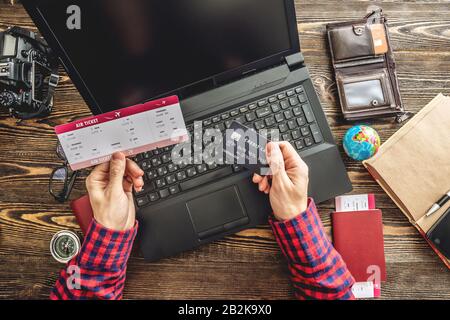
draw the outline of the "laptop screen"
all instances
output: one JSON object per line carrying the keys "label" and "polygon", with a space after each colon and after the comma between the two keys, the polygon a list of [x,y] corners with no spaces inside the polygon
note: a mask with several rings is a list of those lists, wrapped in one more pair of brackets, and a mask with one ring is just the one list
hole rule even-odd
{"label": "laptop screen", "polygon": [[[243,66],[259,60],[291,49],[288,23],[286,15],[285,0],[261,1],[257,0],[116,0],[60,0],[40,3],[37,8],[95,101],[103,112],[135,104]],[[74,10],[72,5],[76,5],[81,10]]]}

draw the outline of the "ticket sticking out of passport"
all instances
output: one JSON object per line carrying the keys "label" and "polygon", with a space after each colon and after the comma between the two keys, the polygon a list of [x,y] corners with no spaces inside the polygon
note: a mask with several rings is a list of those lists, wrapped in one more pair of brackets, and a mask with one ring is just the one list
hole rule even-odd
{"label": "ticket sticking out of passport", "polygon": [[187,132],[178,97],[173,96],[117,110],[55,127],[55,131],[72,170],[78,170],[109,161],[113,153],[119,151],[124,152],[126,156],[131,156],[158,148],[161,148],[188,140],[189,136]]}
{"label": "ticket sticking out of passport", "polygon": [[265,135],[260,134],[255,130],[247,127],[236,121],[233,121],[225,134],[224,140],[224,146],[223,146],[226,163],[232,163],[240,165],[249,170],[260,175],[270,175],[271,173],[267,162],[266,153],[266,146],[269,141]]}

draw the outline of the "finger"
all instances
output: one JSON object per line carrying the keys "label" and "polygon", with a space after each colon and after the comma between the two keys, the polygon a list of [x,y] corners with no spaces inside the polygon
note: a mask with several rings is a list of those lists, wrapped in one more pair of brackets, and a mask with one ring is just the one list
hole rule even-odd
{"label": "finger", "polygon": [[132,183],[134,186],[136,191],[138,192],[143,189],[141,188],[145,185],[144,184],[143,178],[144,172],[135,162],[129,159],[127,159],[126,167],[126,171],[125,174],[130,178]]}
{"label": "finger", "polygon": [[[137,185],[134,183],[132,178],[128,176],[124,177],[124,179],[125,180],[130,184],[131,184],[132,187],[134,187],[135,191],[138,192],[142,190],[143,186],[143,181],[139,184]],[[124,189],[126,185],[124,183]],[[124,190],[127,192],[125,189]]]}
{"label": "finger", "polygon": [[271,170],[273,182],[277,183],[275,182],[283,183],[283,182],[287,176],[285,171],[285,167],[283,155],[281,151],[278,143],[271,142],[267,144],[267,157],[269,165]]}
{"label": "finger", "polygon": [[254,174],[253,177],[252,181],[255,183],[260,183],[263,179],[263,177],[257,174]]}
{"label": "finger", "polygon": [[268,187],[269,186],[268,179],[265,177],[259,184],[259,189],[261,192],[265,191]]}
{"label": "finger", "polygon": [[[134,185],[135,189],[137,188],[141,189],[144,185],[144,181],[142,176],[135,177],[127,175],[125,178],[128,181]],[[127,174],[127,172],[124,173]]]}
{"label": "finger", "polygon": [[132,183],[134,184],[135,188],[140,189],[143,187],[144,183],[142,176],[144,175],[144,171],[133,161],[129,159],[126,159],[126,168],[125,173],[128,178],[130,178]]}
{"label": "finger", "polygon": [[94,178],[100,177],[101,178],[102,178],[104,174],[109,174],[109,167],[110,163],[109,162],[105,162],[96,166],[91,172],[89,175],[90,176]]}
{"label": "finger", "polygon": [[292,167],[302,165],[303,161],[297,152],[294,148],[291,143],[284,141],[278,143],[280,149],[282,153],[283,157],[285,161],[285,165],[286,169],[290,169]]}
{"label": "finger", "polygon": [[259,187],[259,191],[264,193],[267,194],[268,194],[271,188],[270,185],[267,185],[267,186],[260,188]]}
{"label": "finger", "polygon": [[298,154],[293,146],[290,142],[286,141],[279,141],[281,142],[277,142],[283,154],[283,156],[296,155],[298,156]]}
{"label": "finger", "polygon": [[126,175],[129,176],[136,178],[141,177],[144,175],[144,172],[135,162],[130,159],[126,159]]}
{"label": "finger", "polygon": [[298,154],[292,145],[288,142],[280,142],[280,151],[281,149],[285,160],[285,167],[289,177],[293,180],[294,183],[303,179],[309,175],[309,170],[307,164],[303,160]]}
{"label": "finger", "polygon": [[263,186],[263,190],[261,191],[264,192],[266,194],[268,194],[270,192],[271,186],[269,177],[267,177],[266,182]]}
{"label": "finger", "polygon": [[258,185],[258,189],[261,193],[262,192],[266,189],[266,186],[265,186],[261,183],[259,183]]}
{"label": "finger", "polygon": [[132,228],[135,224],[135,214],[136,212],[133,197],[132,193],[127,193],[128,201],[129,205],[128,212],[128,219],[127,224],[128,228]]}
{"label": "finger", "polygon": [[133,177],[132,182],[134,186],[136,191],[140,191],[143,187],[144,185],[144,181],[142,177],[140,177],[136,179],[134,178]]}
{"label": "finger", "polygon": [[109,178],[109,162],[108,162],[98,165],[94,168],[86,179],[85,184],[86,182],[86,187],[89,193],[97,191],[102,189]]}
{"label": "finger", "polygon": [[126,192],[132,192],[133,188],[133,183],[131,182],[127,179],[123,179],[123,185],[122,183],[123,189]]}
{"label": "finger", "polygon": [[110,187],[114,190],[119,191],[123,188],[123,183],[125,174],[126,164],[126,159],[124,154],[120,152],[115,152],[112,156],[110,163],[109,170],[109,183]]}

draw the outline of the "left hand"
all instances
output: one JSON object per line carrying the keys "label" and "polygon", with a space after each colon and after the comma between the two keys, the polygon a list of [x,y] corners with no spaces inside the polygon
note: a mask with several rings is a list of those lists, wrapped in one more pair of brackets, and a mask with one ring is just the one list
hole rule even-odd
{"label": "left hand", "polygon": [[134,161],[127,159],[123,153],[119,152],[114,154],[109,162],[98,165],[91,173],[86,180],[86,184],[95,220],[106,228],[118,231],[130,230],[135,225],[135,209],[132,192],[134,186],[135,191],[140,191],[144,184],[143,177],[144,173]]}

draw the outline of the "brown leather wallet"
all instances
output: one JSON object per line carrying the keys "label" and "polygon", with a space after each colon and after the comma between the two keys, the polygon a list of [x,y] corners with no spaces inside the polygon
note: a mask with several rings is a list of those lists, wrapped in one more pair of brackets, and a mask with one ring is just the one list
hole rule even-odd
{"label": "brown leather wallet", "polygon": [[390,42],[387,21],[380,7],[370,7],[368,15],[363,19],[350,22],[327,24],[327,32],[333,66],[343,114],[346,120],[356,120],[380,117],[397,116],[397,122],[401,122],[410,116],[404,110],[400,93],[395,63]]}

